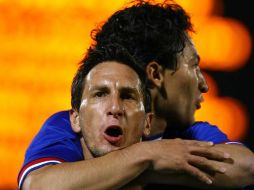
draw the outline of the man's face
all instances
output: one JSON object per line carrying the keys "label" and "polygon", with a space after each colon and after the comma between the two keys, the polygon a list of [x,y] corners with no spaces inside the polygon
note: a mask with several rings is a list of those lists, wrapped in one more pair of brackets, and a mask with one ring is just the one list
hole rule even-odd
{"label": "man's face", "polygon": [[[94,157],[100,156],[117,149],[125,147],[140,141],[143,133],[149,132],[150,123],[149,118],[150,115],[145,113],[144,103],[141,88],[141,82],[135,71],[126,65],[115,62],[103,62],[94,67],[88,74],[85,79],[84,88],[79,113],[77,114],[78,124],[84,139],[87,147]],[[80,131],[76,130],[74,131],[78,132]]]}
{"label": "man's face", "polygon": [[208,92],[208,87],[204,77],[201,72],[199,65],[199,57],[195,48],[192,42],[187,42],[186,46],[182,52],[178,54],[177,61],[178,68],[176,72],[165,68],[164,77],[164,86],[166,93],[166,97],[162,98],[161,105],[162,110],[168,119],[168,125],[189,126],[194,122],[194,115],[195,111],[201,107],[201,103],[203,99],[202,93]]}

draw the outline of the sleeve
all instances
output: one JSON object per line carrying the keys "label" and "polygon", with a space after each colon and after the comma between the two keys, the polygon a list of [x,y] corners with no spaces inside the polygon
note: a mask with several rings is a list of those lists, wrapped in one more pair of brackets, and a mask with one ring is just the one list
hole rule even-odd
{"label": "sleeve", "polygon": [[183,138],[192,139],[203,141],[211,141],[216,144],[220,144],[224,143],[225,144],[242,144],[242,143],[234,141],[230,141],[227,136],[227,135],[222,132],[217,126],[209,124],[208,122],[197,122],[193,124],[193,126],[183,132]]}
{"label": "sleeve", "polygon": [[50,117],[43,125],[41,129],[35,137],[28,148],[25,155],[25,160],[23,165],[19,173],[18,177],[18,181],[19,189],[21,189],[25,178],[32,171],[42,167],[46,165],[54,164],[58,164],[64,162],[72,162],[82,160],[84,159],[80,142],[78,134],[74,133],[71,128],[70,124],[69,115],[69,111],[62,111],[64,112],[59,112]]}

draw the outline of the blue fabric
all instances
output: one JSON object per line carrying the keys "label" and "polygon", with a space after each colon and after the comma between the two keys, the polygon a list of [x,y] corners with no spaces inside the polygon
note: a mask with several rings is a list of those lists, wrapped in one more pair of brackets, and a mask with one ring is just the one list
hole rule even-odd
{"label": "blue fabric", "polygon": [[189,128],[184,131],[180,136],[184,139],[190,139],[202,141],[211,141],[215,144],[218,144],[230,141],[224,133],[219,130],[217,126],[209,124],[208,122],[197,122]]}
{"label": "blue fabric", "polygon": [[227,142],[231,142],[230,141],[227,136],[223,132],[219,130],[217,126],[209,124],[208,122],[195,122],[192,126],[183,131],[175,130],[172,129],[166,130],[164,134],[163,133],[144,138],[144,140],[148,141],[149,140],[156,140],[161,138],[168,139],[179,138],[193,140],[206,141],[210,141],[214,143],[215,144],[219,144]]}
{"label": "blue fabric", "polygon": [[49,157],[53,157],[65,160],[67,162],[72,162],[81,160],[85,159],[83,157],[82,149],[78,134],[74,133],[71,128],[69,117],[69,111],[63,111],[54,114],[45,122],[40,130],[31,143],[26,152],[24,164],[25,165],[30,162],[40,158]]}

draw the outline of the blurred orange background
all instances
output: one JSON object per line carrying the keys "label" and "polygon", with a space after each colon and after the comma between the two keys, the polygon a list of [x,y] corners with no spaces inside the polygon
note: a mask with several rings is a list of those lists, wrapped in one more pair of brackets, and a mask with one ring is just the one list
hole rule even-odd
{"label": "blurred orange background", "polygon": [[[59,0],[50,1],[44,0],[0,0],[0,108],[0,136],[0,166],[1,170],[0,177],[0,189],[17,189],[16,178],[23,161],[26,148],[45,120],[53,113],[70,108],[70,88],[71,82],[77,68],[77,64],[85,53],[91,42],[90,31],[112,14],[116,10],[122,7],[127,2],[122,0],[112,0],[108,1],[94,0],[81,1]],[[239,99],[231,96],[222,96],[220,87],[211,72],[234,73],[248,66],[252,51],[252,38],[250,30],[244,23],[237,19],[225,16],[225,5],[223,0],[188,0],[182,1],[178,0],[177,2],[183,6],[192,17],[196,33],[193,37],[201,57],[201,66],[204,71],[211,90],[205,96],[206,101],[196,115],[196,120],[206,120],[218,126],[233,140],[246,140],[250,125],[250,118],[246,104]]]}

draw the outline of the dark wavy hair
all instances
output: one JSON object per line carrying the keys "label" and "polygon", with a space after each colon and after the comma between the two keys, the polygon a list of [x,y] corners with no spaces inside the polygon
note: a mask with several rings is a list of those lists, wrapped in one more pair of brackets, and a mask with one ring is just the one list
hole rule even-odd
{"label": "dark wavy hair", "polygon": [[140,67],[129,53],[125,48],[117,44],[107,44],[107,45],[94,48],[89,48],[84,59],[80,62],[79,67],[77,71],[75,76],[74,76],[71,88],[71,104],[73,109],[78,111],[80,107],[82,96],[83,91],[85,84],[85,78],[92,68],[99,64],[103,62],[110,61],[116,61],[122,64],[128,65],[130,67],[137,73],[141,81],[141,86],[142,94],[144,98],[144,105],[146,113],[151,111],[151,100],[150,93],[147,87],[147,79],[145,71]]}
{"label": "dark wavy hair", "polygon": [[153,1],[136,0],[131,2],[127,7],[116,12],[101,26],[91,32],[91,36],[93,40],[93,47],[101,46],[105,46],[105,44],[113,43],[117,43],[126,48],[129,52],[144,69],[148,63],[154,60],[164,67],[177,70],[177,62],[176,57],[177,53],[182,52],[188,39],[188,33],[194,32],[190,18],[182,7],[172,1],[165,1],[162,3],[153,3]]}

